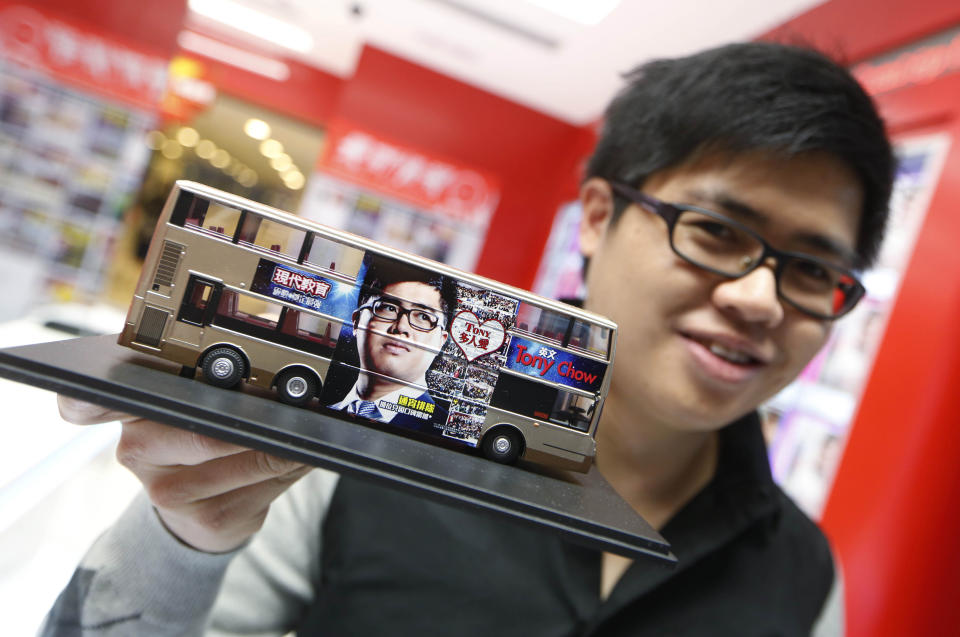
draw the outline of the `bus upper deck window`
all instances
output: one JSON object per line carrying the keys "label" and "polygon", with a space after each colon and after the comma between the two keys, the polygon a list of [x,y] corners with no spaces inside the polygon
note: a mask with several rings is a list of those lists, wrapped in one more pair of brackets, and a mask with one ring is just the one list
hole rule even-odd
{"label": "bus upper deck window", "polygon": [[[299,254],[307,232],[262,217],[256,227],[252,240],[245,237],[241,239],[267,250],[285,255],[289,258],[296,259]],[[256,217],[248,212],[248,219]]]}
{"label": "bus upper deck window", "polygon": [[574,324],[571,334],[569,345],[604,357],[608,355],[610,332],[608,328],[577,320]]}
{"label": "bus upper deck window", "polygon": [[363,258],[363,250],[320,236],[316,234],[309,252],[305,259],[307,263],[334,271],[355,278],[359,271]]}
{"label": "bus upper deck window", "polygon": [[525,303],[521,303],[517,317],[517,323],[518,328],[561,343],[566,335],[570,320],[568,316]]}
{"label": "bus upper deck window", "polygon": [[232,238],[236,231],[240,220],[240,212],[239,210],[211,202],[208,207],[204,216],[198,225],[206,231],[222,235],[228,238]]}
{"label": "bus upper deck window", "polygon": [[203,227],[203,221],[209,205],[209,201],[190,192],[182,191],[179,194],[170,218],[170,223],[180,226],[184,226]]}

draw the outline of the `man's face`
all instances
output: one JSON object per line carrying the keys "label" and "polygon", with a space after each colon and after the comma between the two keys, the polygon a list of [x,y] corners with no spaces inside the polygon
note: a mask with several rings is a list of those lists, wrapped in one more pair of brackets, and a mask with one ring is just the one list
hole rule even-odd
{"label": "man's face", "polygon": [[[584,220],[581,230],[582,251],[590,258],[587,307],[614,320],[619,326],[616,356],[608,409],[612,421],[644,417],[679,430],[715,430],[755,408],[795,378],[828,338],[830,323],[806,315],[777,298],[773,267],[761,267],[740,279],[726,279],[685,262],[671,250],[663,218],[632,204],[612,228],[609,223],[612,204],[608,183],[595,178],[583,187]],[[788,160],[750,154],[731,157],[711,156],[655,174],[643,186],[646,193],[666,202],[694,205],[729,216],[753,228],[776,248],[811,254],[850,267],[826,245],[833,244],[853,253],[862,206],[862,188],[850,168],[830,155],[814,154]]]}
{"label": "man's face", "polygon": [[[401,282],[386,286],[379,297],[372,297],[364,304],[369,306],[378,299],[402,308],[398,319],[391,321],[377,317],[369,307],[357,310],[354,315],[358,348],[363,369],[409,382],[416,382],[422,379],[426,371],[447,338],[439,291],[430,285],[419,282]],[[436,327],[429,331],[418,330],[411,326],[411,315],[403,310],[427,310],[440,319]],[[381,381],[374,377],[373,382]]]}

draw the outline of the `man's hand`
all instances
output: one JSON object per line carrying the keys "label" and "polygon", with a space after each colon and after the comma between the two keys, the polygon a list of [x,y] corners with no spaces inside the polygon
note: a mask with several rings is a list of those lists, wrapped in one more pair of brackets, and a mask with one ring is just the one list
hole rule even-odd
{"label": "man's hand", "polygon": [[119,420],[123,426],[117,453],[118,461],[132,471],[141,482],[165,526],[184,543],[205,552],[225,552],[239,547],[261,527],[271,502],[310,470],[309,466],[183,430],[120,413],[64,396],[58,396],[61,417],[70,422],[83,425]]}

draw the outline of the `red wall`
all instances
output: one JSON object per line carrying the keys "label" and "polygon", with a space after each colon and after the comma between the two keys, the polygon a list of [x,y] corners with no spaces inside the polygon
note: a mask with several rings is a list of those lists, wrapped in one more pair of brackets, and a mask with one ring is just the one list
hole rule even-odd
{"label": "red wall", "polygon": [[210,81],[225,92],[319,126],[336,118],[400,144],[491,173],[499,180],[501,195],[476,270],[481,274],[528,289],[532,284],[558,205],[576,196],[579,163],[589,153],[594,139],[593,128],[571,125],[368,46],[363,49],[355,74],[346,80],[291,61],[291,78],[283,84],[204,59]]}
{"label": "red wall", "polygon": [[592,126],[576,127],[368,46],[364,49],[353,77],[343,80],[302,65],[291,64],[292,78],[282,86],[256,75],[223,67],[207,59],[211,80],[219,89],[320,126],[336,117],[403,145],[493,173],[500,182],[501,195],[476,272],[523,288],[531,287],[555,212],[561,203],[576,196],[579,163],[590,151],[594,138]]}
{"label": "red wall", "polygon": [[953,0],[828,0],[765,34],[762,38],[790,41],[797,38],[849,63],[854,63],[904,45],[947,28],[960,22],[960,3]]}
{"label": "red wall", "polygon": [[81,23],[96,25],[99,30],[110,32],[118,41],[135,41],[138,49],[147,49],[159,56],[170,56],[176,47],[176,38],[183,25],[187,10],[187,0],[142,0],[138,1],[120,0],[27,0],[21,3],[33,6]]}
{"label": "red wall", "polygon": [[593,139],[592,129],[573,126],[369,47],[365,49],[354,77],[345,84],[338,108],[338,115],[356,125],[401,143],[489,171],[500,179],[501,195],[477,269],[478,273],[523,287],[531,286],[558,205],[575,194],[578,162],[589,152]]}
{"label": "red wall", "polygon": [[[960,74],[954,73],[926,83],[905,87],[875,97],[893,136],[945,131],[952,136],[952,145],[905,276],[857,416],[823,518],[823,526],[835,545],[845,568],[848,634],[854,637],[957,634],[960,623],[960,545],[955,539],[960,526],[960,508],[955,505],[960,484],[960,373],[960,331],[954,326],[960,314],[960,143]],[[832,0],[768,35],[788,38],[798,34],[830,51],[845,53],[849,61],[857,61],[899,47],[960,23],[960,3],[944,0],[907,1],[888,0],[880,7],[867,0]]]}

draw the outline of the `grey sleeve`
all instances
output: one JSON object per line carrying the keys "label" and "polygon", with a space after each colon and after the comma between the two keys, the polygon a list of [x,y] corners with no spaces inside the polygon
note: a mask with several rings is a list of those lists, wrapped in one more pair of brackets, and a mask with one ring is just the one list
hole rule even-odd
{"label": "grey sleeve", "polygon": [[319,576],[320,527],[338,475],[317,469],[306,476],[273,503],[263,528],[246,547],[228,554],[210,554],[194,550],[181,543],[163,527],[145,495],[141,493],[119,519],[89,550],[46,618],[38,634],[42,637],[121,637],[139,635],[163,636],[226,635],[281,635],[292,626],[301,607],[313,597],[313,584]]}
{"label": "grey sleeve", "polygon": [[213,609],[208,635],[222,637],[238,635],[263,636],[282,635],[293,628],[315,596],[315,585],[320,578],[321,530],[339,475],[331,472],[317,469],[306,476],[273,503],[264,526],[244,550],[237,555],[228,568],[220,594]]}

